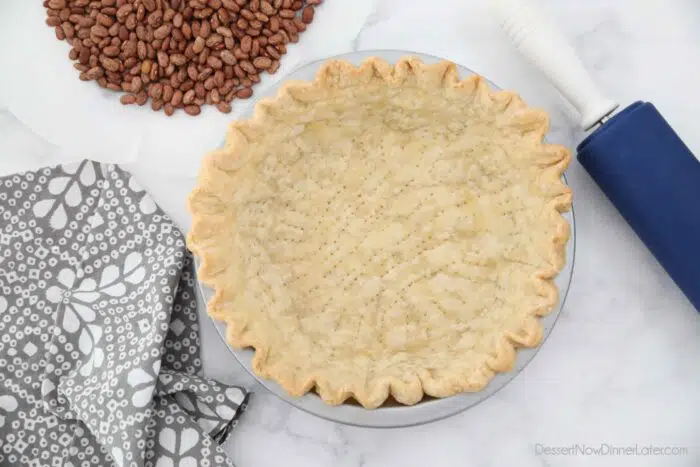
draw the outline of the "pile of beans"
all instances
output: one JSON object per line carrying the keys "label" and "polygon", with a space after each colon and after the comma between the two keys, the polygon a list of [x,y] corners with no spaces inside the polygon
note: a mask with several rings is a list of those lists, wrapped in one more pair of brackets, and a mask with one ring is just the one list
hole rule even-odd
{"label": "pile of beans", "polygon": [[55,29],[56,37],[72,44],[69,56],[83,81],[95,81],[102,87],[124,93],[120,99],[122,103],[144,105],[150,100],[152,110],[163,110],[169,117],[181,108],[189,115],[200,115],[202,105],[214,105],[222,112],[230,113],[232,100],[250,98],[253,93],[253,85],[259,82],[261,72],[276,73],[289,43],[296,43],[314,17],[315,9],[323,0],[46,0],[44,4],[48,15],[46,23]]}

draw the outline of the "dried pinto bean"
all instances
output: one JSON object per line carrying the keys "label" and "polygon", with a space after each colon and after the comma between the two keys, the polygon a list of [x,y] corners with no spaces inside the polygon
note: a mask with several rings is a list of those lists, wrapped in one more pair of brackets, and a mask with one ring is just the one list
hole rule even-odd
{"label": "dried pinto bean", "polygon": [[54,29],[56,37],[72,44],[69,56],[83,81],[95,81],[102,87],[124,93],[119,100],[126,105],[145,105],[151,98],[151,108],[156,111],[163,110],[168,117],[180,109],[193,116],[200,114],[202,105],[215,105],[220,112],[230,113],[232,99],[247,99],[253,95],[252,86],[260,81],[260,73],[275,73],[286,50],[285,44],[298,41],[299,36],[314,19],[315,7],[321,4],[321,0],[44,0],[44,5],[47,11],[46,24]]}

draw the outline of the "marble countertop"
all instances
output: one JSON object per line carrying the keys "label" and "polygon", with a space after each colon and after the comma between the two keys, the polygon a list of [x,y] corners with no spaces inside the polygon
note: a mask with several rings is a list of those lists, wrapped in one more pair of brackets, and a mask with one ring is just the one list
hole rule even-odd
{"label": "marble countertop", "polygon": [[[555,328],[538,355],[521,374],[496,395],[465,412],[445,420],[413,428],[377,430],[338,425],[301,412],[268,393],[238,366],[206,317],[202,316],[203,350],[208,375],[240,384],[255,390],[250,408],[225,446],[238,467],[287,466],[321,467],[502,466],[698,466],[700,457],[700,315],[690,305],[576,161],[566,174],[575,194],[577,226],[577,253],[573,280],[567,303]],[[573,147],[585,136],[576,128],[576,116],[547,82],[517,54],[490,18],[482,0],[439,0],[428,2],[413,0],[326,0],[309,31],[290,50],[277,77],[308,61],[353,50],[404,49],[445,57],[481,73],[500,86],[518,91],[530,104],[547,110],[553,119],[549,140]],[[700,154],[700,131],[696,131],[700,97],[700,12],[696,0],[541,0],[545,10],[555,19],[603,90],[625,105],[641,98],[653,102],[696,154]],[[201,154],[163,164],[169,154],[141,154],[127,166],[185,231],[191,222],[183,204],[194,183]],[[60,148],[42,139],[0,100],[0,175],[51,164],[65,157]],[[574,446],[678,446],[688,448],[685,456],[546,455],[544,447]],[[14,93],[31,93],[33,82],[27,82]],[[1,41],[0,58],[14,45]],[[0,17],[9,4],[0,3]]]}

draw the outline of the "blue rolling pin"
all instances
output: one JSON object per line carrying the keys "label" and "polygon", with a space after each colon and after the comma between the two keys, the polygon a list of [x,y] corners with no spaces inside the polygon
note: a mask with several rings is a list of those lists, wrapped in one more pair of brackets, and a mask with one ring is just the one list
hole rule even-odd
{"label": "blue rolling pin", "polygon": [[653,105],[646,102],[637,102],[613,115],[619,105],[601,94],[565,39],[532,4],[525,0],[493,0],[494,10],[500,23],[520,51],[544,72],[561,94],[575,106],[580,113],[584,130],[595,129],[577,148],[579,161],[653,254],[698,311],[700,311],[700,210],[697,206],[700,199],[700,163]]}

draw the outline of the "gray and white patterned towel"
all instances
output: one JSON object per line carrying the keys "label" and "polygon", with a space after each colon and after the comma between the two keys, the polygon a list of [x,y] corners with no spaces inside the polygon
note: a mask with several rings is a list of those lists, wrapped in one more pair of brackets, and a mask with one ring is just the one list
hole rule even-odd
{"label": "gray and white patterned towel", "polygon": [[87,161],[0,178],[0,466],[205,466],[232,465],[220,446],[247,403],[247,391],[196,376],[201,369],[193,260],[178,229],[128,173],[116,166]]}

